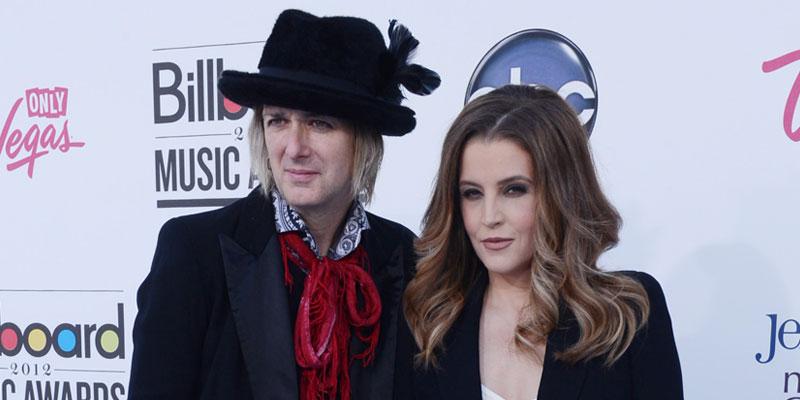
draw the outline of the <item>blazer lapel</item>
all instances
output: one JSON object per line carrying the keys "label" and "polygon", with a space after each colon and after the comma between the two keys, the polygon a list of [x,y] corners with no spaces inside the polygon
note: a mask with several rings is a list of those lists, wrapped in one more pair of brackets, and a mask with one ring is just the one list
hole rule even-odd
{"label": "blazer lapel", "polygon": [[581,394],[582,387],[586,378],[587,368],[585,362],[580,362],[574,365],[570,365],[556,359],[555,354],[564,350],[576,342],[580,336],[580,331],[572,313],[563,308],[560,318],[559,327],[548,335],[544,366],[537,400],[577,400]]}
{"label": "blazer lapel", "polygon": [[[481,273],[476,283],[470,292],[461,315],[451,329],[446,342],[445,351],[439,358],[441,368],[437,374],[442,399],[454,399],[481,400],[479,360],[479,336],[480,318],[485,290],[489,280],[485,273]],[[570,312],[562,311],[560,327],[548,335],[543,371],[537,398],[539,400],[578,400],[586,377],[587,369],[584,363],[569,365],[557,360],[554,355],[578,341],[580,333],[577,323]]]}
{"label": "blazer lapel", "polygon": [[[404,287],[404,266],[411,261],[404,259],[402,243],[393,239],[384,232],[380,231],[381,224],[371,220],[371,228],[363,232],[362,240],[370,262],[370,273],[380,294],[382,311],[380,322],[379,344],[375,351],[375,358],[369,366],[363,368],[360,360],[353,361],[350,370],[350,379],[354,384],[351,389],[354,399],[391,399],[393,395],[394,371],[396,354],[398,321],[402,316],[400,303]],[[361,353],[365,348],[364,343],[353,334],[350,345],[351,353]]]}
{"label": "blazer lapel", "polygon": [[287,290],[284,284],[282,259],[273,220],[274,211],[269,201],[255,190],[247,199],[234,236],[220,235],[220,242],[232,312],[254,397],[258,399],[285,399],[297,400],[298,388]]}
{"label": "blazer lapel", "polygon": [[482,273],[477,283],[470,291],[460,316],[451,328],[443,351],[439,356],[440,369],[437,374],[442,399],[480,400],[482,397],[479,364],[479,335],[480,317],[485,289],[487,284],[485,273]]}

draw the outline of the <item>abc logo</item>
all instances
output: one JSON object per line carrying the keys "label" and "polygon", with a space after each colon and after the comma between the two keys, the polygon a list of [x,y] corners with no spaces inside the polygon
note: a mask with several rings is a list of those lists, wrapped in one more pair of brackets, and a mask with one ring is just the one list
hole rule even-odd
{"label": "abc logo", "polygon": [[476,68],[470,80],[465,99],[465,103],[494,89],[509,84],[543,85],[556,91],[573,107],[586,130],[590,135],[597,116],[597,86],[592,68],[582,51],[571,41],[559,33],[542,29],[531,29],[515,33],[500,41],[485,55]]}

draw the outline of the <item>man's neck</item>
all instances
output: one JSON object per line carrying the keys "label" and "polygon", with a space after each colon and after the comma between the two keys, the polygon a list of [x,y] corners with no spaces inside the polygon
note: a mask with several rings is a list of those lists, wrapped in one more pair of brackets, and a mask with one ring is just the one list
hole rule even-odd
{"label": "man's neck", "polygon": [[335,238],[340,230],[350,208],[351,203],[346,203],[332,209],[327,206],[324,210],[306,209],[296,209],[301,215],[307,227],[311,233],[317,245],[320,256],[325,257]]}

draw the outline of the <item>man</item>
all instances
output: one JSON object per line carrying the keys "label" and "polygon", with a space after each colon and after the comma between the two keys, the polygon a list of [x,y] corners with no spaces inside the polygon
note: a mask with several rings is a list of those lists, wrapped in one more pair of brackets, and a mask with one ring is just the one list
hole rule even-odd
{"label": "man", "polygon": [[249,133],[253,169],[263,184],[247,197],[219,210],[169,220],[161,230],[150,274],[139,288],[129,398],[276,399],[392,399],[396,361],[398,324],[402,324],[401,294],[413,271],[413,234],[401,225],[365,212],[363,203],[370,199],[383,152],[382,134],[400,136],[414,129],[414,112],[401,104],[400,84],[416,94],[428,94],[439,85],[438,74],[406,61],[418,43],[403,26],[390,23],[388,49],[379,30],[366,20],[350,17],[317,17],[301,11],[287,9],[278,18],[261,56],[258,73],[223,71],[218,89],[229,99],[255,110]]}

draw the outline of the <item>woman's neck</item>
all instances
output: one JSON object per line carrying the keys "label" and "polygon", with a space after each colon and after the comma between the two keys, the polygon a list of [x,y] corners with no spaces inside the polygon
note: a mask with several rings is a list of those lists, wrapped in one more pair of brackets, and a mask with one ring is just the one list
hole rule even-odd
{"label": "woman's neck", "polygon": [[529,304],[530,298],[530,286],[531,278],[529,270],[515,275],[494,273],[489,271],[489,281],[484,300],[485,304],[494,309],[502,309],[519,313],[523,308]]}

